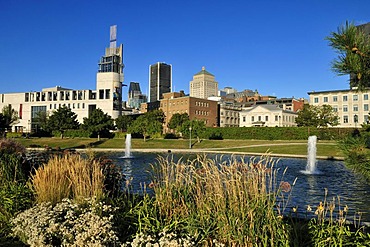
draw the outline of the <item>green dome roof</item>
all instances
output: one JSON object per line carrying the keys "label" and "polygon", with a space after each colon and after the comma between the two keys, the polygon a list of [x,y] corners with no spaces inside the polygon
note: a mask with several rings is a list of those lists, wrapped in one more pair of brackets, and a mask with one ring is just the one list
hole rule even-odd
{"label": "green dome roof", "polygon": [[196,75],[209,75],[214,76],[214,75],[207,71],[206,71],[204,66],[203,66],[201,71],[195,74]]}

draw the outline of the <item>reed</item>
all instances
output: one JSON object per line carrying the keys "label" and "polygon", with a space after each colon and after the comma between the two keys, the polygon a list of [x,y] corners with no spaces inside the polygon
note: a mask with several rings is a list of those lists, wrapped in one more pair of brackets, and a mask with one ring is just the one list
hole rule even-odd
{"label": "reed", "polygon": [[59,202],[61,202],[63,198],[72,198],[78,200],[90,197],[100,198],[103,196],[104,182],[104,176],[101,168],[98,162],[94,161],[90,161],[82,158],[78,155],[68,154],[61,157],[56,156],[49,160],[49,162],[43,166],[37,169],[35,173],[32,177],[32,186],[36,194],[36,199],[38,203],[45,202],[50,202],[54,205]]}
{"label": "reed", "polygon": [[[288,235],[287,226],[282,219],[282,210],[276,210],[276,205],[286,202],[280,199],[290,192],[278,183],[274,166],[275,162],[267,157],[246,161],[234,158],[226,161],[214,159],[210,159],[205,156],[198,156],[195,160],[189,161],[181,160],[177,162],[164,158],[158,158],[157,164],[153,166],[153,181],[150,186],[155,191],[152,201],[147,200],[144,204],[152,203],[151,207],[143,204],[143,211],[150,207],[152,212],[142,212],[140,225],[143,232],[152,231],[156,226],[158,230],[184,231],[195,237],[199,243],[211,246],[214,241],[230,246],[249,246],[253,245],[274,246],[283,246],[288,245]],[[285,182],[285,187],[290,187],[289,183]],[[285,207],[281,204],[280,209]]]}

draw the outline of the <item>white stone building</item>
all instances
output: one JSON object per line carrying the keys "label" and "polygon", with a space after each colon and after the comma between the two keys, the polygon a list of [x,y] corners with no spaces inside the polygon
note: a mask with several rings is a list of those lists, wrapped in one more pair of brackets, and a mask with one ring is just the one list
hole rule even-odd
{"label": "white stone building", "polygon": [[338,113],[339,119],[339,125],[335,127],[361,127],[361,124],[369,121],[370,105],[370,98],[369,100],[370,93],[369,89],[361,91],[355,89],[351,90],[333,90],[329,91],[309,92],[309,104],[315,106],[329,105],[333,107],[334,111]]}
{"label": "white stone building", "polygon": [[56,86],[51,88],[45,88],[40,91],[36,91],[19,93],[0,93],[0,111],[5,106],[11,105],[12,108],[18,112],[19,117],[19,121],[13,125],[12,130],[18,132],[29,132],[37,130],[38,126],[37,119],[37,114],[42,111],[48,114],[62,106],[66,106],[76,113],[78,121],[82,123],[84,117],[88,117],[91,111],[98,108],[115,119],[122,114],[122,87],[124,79],[124,75],[123,70],[124,66],[123,61],[123,44],[116,48],[116,26],[112,26],[110,36],[110,47],[106,48],[105,55],[100,58],[99,67],[96,78],[96,90],[77,90],[64,88],[60,86]]}
{"label": "white stone building", "polygon": [[265,127],[288,127],[297,126],[295,120],[298,115],[297,113],[289,110],[285,110],[280,108],[276,105],[256,105],[243,109],[240,113],[240,127],[250,127],[254,126]]}

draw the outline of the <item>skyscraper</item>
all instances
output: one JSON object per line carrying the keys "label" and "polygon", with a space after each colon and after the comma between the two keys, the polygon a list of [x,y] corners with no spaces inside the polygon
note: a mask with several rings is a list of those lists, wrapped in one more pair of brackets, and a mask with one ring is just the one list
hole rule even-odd
{"label": "skyscraper", "polygon": [[163,93],[171,92],[172,86],[172,70],[171,65],[159,62],[150,66],[149,85],[150,90],[149,91],[149,101],[152,102],[158,101],[163,98]]}
{"label": "skyscraper", "polygon": [[130,82],[130,84],[128,92],[128,106],[131,108],[136,109],[140,109],[141,102],[142,103],[143,103],[147,102],[147,98],[145,94],[144,96],[141,91],[140,86],[138,82]]}
{"label": "skyscraper", "polygon": [[192,81],[190,81],[190,96],[193,97],[206,99],[211,96],[217,96],[218,94],[218,82],[215,81],[215,76],[209,72],[205,70],[205,67],[203,66],[201,71],[195,74]]}

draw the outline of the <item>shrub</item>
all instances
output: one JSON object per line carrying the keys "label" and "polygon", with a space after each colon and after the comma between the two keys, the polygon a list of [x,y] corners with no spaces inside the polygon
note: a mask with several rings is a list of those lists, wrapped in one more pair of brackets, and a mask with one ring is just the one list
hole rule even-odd
{"label": "shrub", "polygon": [[[275,178],[274,162],[269,159],[251,160],[247,162],[235,159],[219,162],[199,155],[196,160],[186,162],[180,161],[176,162],[162,158],[158,158],[158,164],[153,166],[153,182],[149,185],[154,191],[154,197],[146,195],[143,203],[138,212],[140,231],[153,236],[164,230],[174,232],[185,233],[195,238],[197,243],[211,245],[215,241],[226,246],[273,246],[288,245],[288,227],[282,220],[281,215],[285,206],[277,203],[285,201],[281,199],[289,190],[280,188]],[[291,184],[285,182],[286,187]]]}
{"label": "shrub", "polygon": [[112,224],[114,208],[101,202],[96,202],[96,199],[85,199],[79,204],[75,203],[68,199],[63,199],[63,201],[54,206],[50,203],[42,203],[21,213],[11,221],[13,225],[12,231],[14,236],[19,237],[23,243],[30,245],[31,247],[35,246],[112,246],[119,245],[118,238]]}
{"label": "shrub", "polygon": [[176,134],[172,133],[167,133],[164,135],[164,139],[178,139],[178,136]]}
{"label": "shrub", "polygon": [[95,197],[100,198],[103,196],[104,180],[104,176],[100,164],[95,161],[89,161],[80,157],[79,155],[71,155],[67,154],[62,157],[55,156],[54,158],[50,159],[48,163],[37,169],[34,175],[32,175],[32,185],[36,194],[37,203],[46,202],[51,202],[53,206],[64,198],[72,198],[76,199],[88,197]]}

